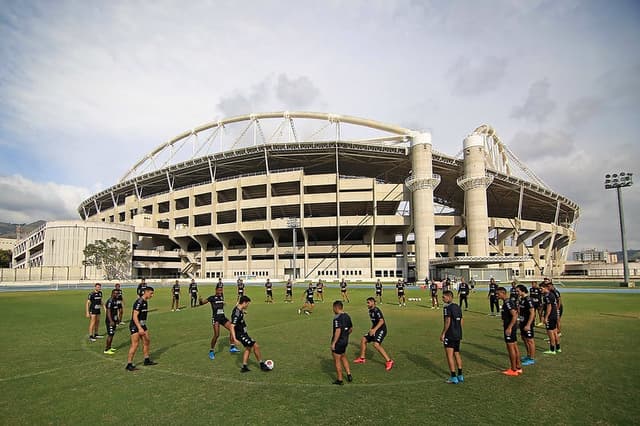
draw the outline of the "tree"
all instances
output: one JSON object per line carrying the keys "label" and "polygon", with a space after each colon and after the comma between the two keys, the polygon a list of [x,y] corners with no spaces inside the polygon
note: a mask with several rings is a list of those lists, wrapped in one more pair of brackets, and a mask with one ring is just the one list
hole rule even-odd
{"label": "tree", "polygon": [[82,262],[86,266],[94,266],[104,272],[106,280],[119,279],[125,279],[129,277],[131,269],[131,255],[129,242],[112,237],[106,240],[96,240],[95,243],[88,244],[83,251],[86,259]]}
{"label": "tree", "polygon": [[0,268],[8,268],[11,262],[12,258],[12,251],[10,250],[0,250]]}

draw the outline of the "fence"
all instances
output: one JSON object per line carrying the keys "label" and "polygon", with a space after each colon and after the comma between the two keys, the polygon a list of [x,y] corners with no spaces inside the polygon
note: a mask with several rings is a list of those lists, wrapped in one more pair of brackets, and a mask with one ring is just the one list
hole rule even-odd
{"label": "fence", "polygon": [[84,267],[54,266],[43,266],[41,267],[21,268],[17,269],[5,268],[0,268],[0,282],[13,282],[36,281],[44,282],[49,281],[57,281],[82,280],[84,277]]}

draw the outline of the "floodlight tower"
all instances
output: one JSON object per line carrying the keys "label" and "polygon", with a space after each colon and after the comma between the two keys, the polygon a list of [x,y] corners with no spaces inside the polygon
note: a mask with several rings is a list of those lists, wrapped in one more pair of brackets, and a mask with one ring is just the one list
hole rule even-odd
{"label": "floodlight tower", "polygon": [[617,193],[621,234],[623,257],[624,279],[623,285],[629,287],[636,286],[630,282],[629,276],[628,257],[626,243],[622,196],[621,187],[628,187],[632,186],[632,173],[619,172],[621,173],[607,174],[605,176],[605,189],[616,189]]}

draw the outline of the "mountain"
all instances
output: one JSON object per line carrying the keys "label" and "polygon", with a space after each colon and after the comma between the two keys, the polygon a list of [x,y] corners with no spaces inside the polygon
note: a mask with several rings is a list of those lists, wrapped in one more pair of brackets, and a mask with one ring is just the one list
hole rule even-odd
{"label": "mountain", "polygon": [[[16,238],[16,226],[19,224],[15,224],[0,222],[0,238]],[[22,224],[22,236],[23,238],[42,225],[47,222],[40,220],[27,224]]]}
{"label": "mountain", "polygon": [[[628,249],[627,252],[628,256],[628,260],[631,262],[638,261],[640,260],[640,250],[638,250]],[[621,263],[623,259],[623,255],[622,251],[618,251],[614,253],[617,255],[619,263],[620,261]]]}

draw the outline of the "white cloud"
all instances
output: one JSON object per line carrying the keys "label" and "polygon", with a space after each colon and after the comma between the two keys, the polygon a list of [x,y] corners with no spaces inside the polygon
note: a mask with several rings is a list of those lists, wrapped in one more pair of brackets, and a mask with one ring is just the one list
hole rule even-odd
{"label": "white cloud", "polygon": [[77,209],[82,200],[87,198],[91,192],[86,188],[58,184],[51,182],[35,182],[20,175],[0,176],[0,221],[12,223],[28,223],[38,220],[73,219],[79,219]]}

